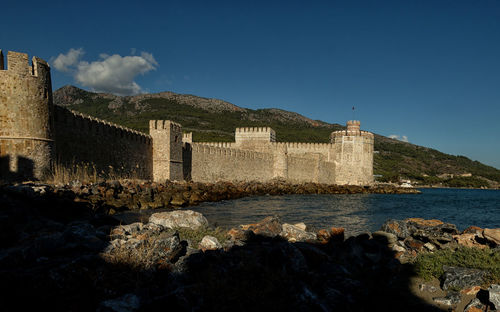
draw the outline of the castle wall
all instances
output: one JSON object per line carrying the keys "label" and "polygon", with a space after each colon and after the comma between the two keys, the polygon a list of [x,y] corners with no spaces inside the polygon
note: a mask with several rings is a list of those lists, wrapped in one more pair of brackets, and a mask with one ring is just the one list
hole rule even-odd
{"label": "castle wall", "polygon": [[120,177],[133,177],[151,179],[152,175],[152,138],[148,135],[95,118],[78,113],[59,106],[54,106],[55,112],[55,123],[56,159],[57,163],[70,167],[81,165],[95,166],[97,173],[113,173]]}
{"label": "castle wall", "polygon": [[7,60],[7,69],[4,68],[3,55],[0,50],[0,159],[8,160],[8,164],[2,167],[0,175],[5,176],[13,174],[20,178],[29,179],[43,179],[50,173],[51,161],[54,151],[54,146],[52,114],[52,93],[50,75],[50,68],[46,62],[36,57],[32,57],[32,66],[29,65],[27,54],[8,51]]}
{"label": "castle wall", "polygon": [[360,121],[348,121],[346,130],[332,132],[330,143],[277,143],[275,131],[268,127],[236,128],[234,142],[192,143],[192,133],[183,134],[181,125],[167,120],[150,120],[150,135],[145,134],[53,105],[49,66],[44,60],[34,57],[30,66],[26,54],[9,51],[6,70],[0,49],[0,175],[25,179],[44,179],[49,173],[53,162],[71,168],[78,164],[94,167],[98,174],[109,173],[119,177],[136,177],[163,182],[167,180],[191,180],[204,182],[227,181],[266,181],[276,178],[298,183],[309,182],[366,185],[373,183],[373,134],[360,130]]}
{"label": "castle wall", "polygon": [[220,147],[210,146],[197,143],[193,143],[191,147],[192,166],[191,169],[191,177],[193,181],[205,182],[226,181],[267,181],[273,178],[273,165],[274,163],[272,154]]}

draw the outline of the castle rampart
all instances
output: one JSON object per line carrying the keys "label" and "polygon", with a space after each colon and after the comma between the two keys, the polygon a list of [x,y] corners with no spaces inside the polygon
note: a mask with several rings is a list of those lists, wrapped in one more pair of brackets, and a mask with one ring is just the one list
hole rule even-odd
{"label": "castle rampart", "polygon": [[152,139],[149,135],[80,113],[74,112],[62,107],[55,106],[55,122],[56,162],[63,166],[86,165],[93,167],[99,173],[103,172],[112,173],[118,176],[150,179],[152,175]]}
{"label": "castle rampart", "polygon": [[79,164],[91,166],[99,173],[114,173],[116,177],[137,177],[162,182],[169,180],[191,180],[204,182],[227,181],[267,181],[278,178],[293,182],[317,182],[331,184],[351,184],[364,185],[373,183],[373,134],[360,130],[360,121],[348,121],[346,130],[332,132],[329,143],[276,142],[276,133],[271,127],[249,127],[235,128],[235,142],[193,142],[192,133],[182,133],[182,125],[168,120],[150,120],[148,135],[102,120],[53,105],[49,65],[35,56],[30,67],[27,54],[9,52],[6,70],[0,50],[0,175],[15,173],[23,178],[43,179],[49,172],[53,163],[67,167],[72,167]]}
{"label": "castle rampart", "polygon": [[211,146],[197,143],[193,143],[192,148],[192,161],[191,176],[193,181],[209,182],[222,181],[267,181],[273,179],[273,166],[274,162],[273,155],[266,153],[261,153],[253,151]]}

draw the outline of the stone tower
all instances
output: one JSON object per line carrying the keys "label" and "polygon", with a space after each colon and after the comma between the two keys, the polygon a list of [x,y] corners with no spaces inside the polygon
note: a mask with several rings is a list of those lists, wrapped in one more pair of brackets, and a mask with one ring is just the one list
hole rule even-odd
{"label": "stone tower", "polygon": [[360,121],[353,120],[347,122],[347,130],[336,131],[331,133],[331,143],[334,144],[335,164],[335,183],[340,185],[344,184],[357,185],[369,185],[373,183],[373,151],[374,137],[372,133],[360,130]]}
{"label": "stone tower", "polygon": [[51,79],[49,65],[43,60],[37,57],[32,57],[32,64],[29,65],[27,54],[9,51],[5,69],[3,55],[0,49],[0,175],[4,177],[13,176],[24,179],[44,179],[49,174],[54,153],[53,128],[53,109]]}
{"label": "stone tower", "polygon": [[244,127],[240,128],[236,128],[235,133],[235,141],[234,146],[238,148],[250,150],[261,151],[267,151],[271,142],[276,142],[276,133],[272,128],[268,127]]}
{"label": "stone tower", "polygon": [[167,120],[150,120],[150,135],[153,141],[153,180],[159,182],[164,182],[167,180],[183,180],[183,158],[182,141],[183,137],[182,128],[180,124]]}

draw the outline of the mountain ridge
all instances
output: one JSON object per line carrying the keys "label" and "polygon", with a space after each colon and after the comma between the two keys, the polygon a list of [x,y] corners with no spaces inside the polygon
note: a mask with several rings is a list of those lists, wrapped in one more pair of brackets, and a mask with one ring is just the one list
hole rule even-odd
{"label": "mountain ridge", "polygon": [[[226,101],[187,94],[180,94],[169,91],[131,96],[119,96],[110,94],[89,92],[73,86],[64,86],[53,93],[54,104],[61,106],[147,133],[150,119],[169,119],[182,124],[184,131],[193,131],[193,140],[198,141],[234,141],[234,128],[239,127],[271,126],[276,132],[278,141],[299,142],[329,142],[329,136],[332,131],[345,129],[344,126],[311,119],[300,114],[276,108],[260,109],[255,110],[241,107]],[[403,179],[409,179],[418,183],[448,186],[479,187],[498,187],[500,183],[500,170],[469,159],[463,156],[448,155],[431,148],[420,146],[375,134],[374,172],[380,181],[388,181],[397,182]]]}

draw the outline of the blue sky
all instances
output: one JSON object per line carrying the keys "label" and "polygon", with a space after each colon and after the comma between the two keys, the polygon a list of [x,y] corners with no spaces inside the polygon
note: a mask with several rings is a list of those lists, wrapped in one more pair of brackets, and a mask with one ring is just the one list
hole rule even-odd
{"label": "blue sky", "polygon": [[356,107],[355,118],[361,120],[363,129],[387,136],[394,135],[415,144],[431,147],[450,154],[463,155],[500,169],[500,1],[485,0],[471,1],[357,1],[165,1],[161,4],[147,1],[81,1],[74,3],[67,1],[5,3],[1,5],[0,34],[0,49],[24,52],[41,57],[51,63],[54,90],[69,83],[88,90],[107,91],[123,94],[168,91],[222,99],[243,107],[256,109],[274,107],[295,111],[311,118],[342,124],[353,117],[352,106]]}

